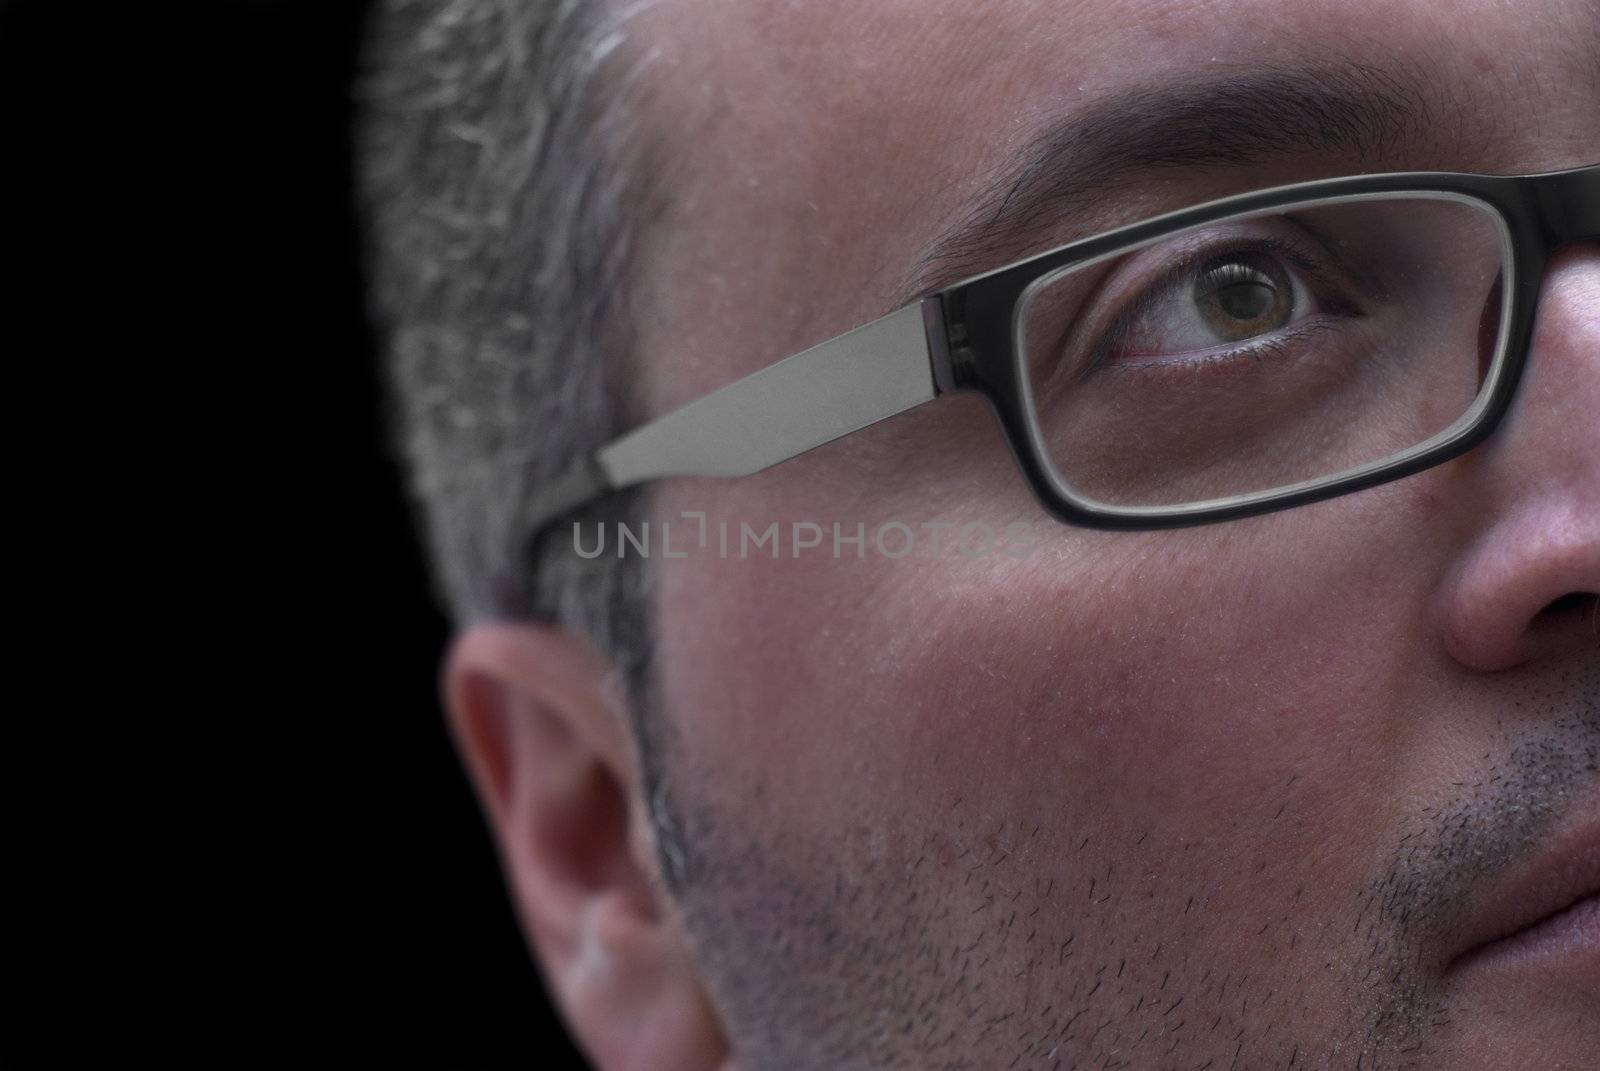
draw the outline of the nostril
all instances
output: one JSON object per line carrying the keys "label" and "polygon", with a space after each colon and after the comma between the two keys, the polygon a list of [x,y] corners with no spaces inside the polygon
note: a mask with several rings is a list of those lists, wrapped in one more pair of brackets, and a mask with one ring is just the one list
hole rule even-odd
{"label": "nostril", "polygon": [[1550,602],[1541,612],[1540,617],[1560,616],[1575,611],[1591,611],[1600,606],[1600,594],[1588,592],[1572,592]]}

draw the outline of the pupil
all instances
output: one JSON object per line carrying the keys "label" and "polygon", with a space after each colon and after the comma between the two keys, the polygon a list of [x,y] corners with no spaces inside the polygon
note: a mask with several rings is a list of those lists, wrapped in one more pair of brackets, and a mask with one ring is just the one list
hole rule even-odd
{"label": "pupil", "polygon": [[1261,283],[1249,282],[1226,286],[1217,293],[1218,304],[1228,316],[1241,320],[1254,320],[1263,317],[1273,308],[1274,294],[1271,288]]}

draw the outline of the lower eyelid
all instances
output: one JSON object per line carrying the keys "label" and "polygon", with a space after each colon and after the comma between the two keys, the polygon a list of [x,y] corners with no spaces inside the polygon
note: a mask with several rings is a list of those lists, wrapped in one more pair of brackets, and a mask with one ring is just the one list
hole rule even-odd
{"label": "lower eyelid", "polygon": [[1235,346],[1165,353],[1144,353],[1110,358],[1098,371],[1125,374],[1189,371],[1202,371],[1209,367],[1231,364],[1257,365],[1262,356],[1269,353],[1281,355],[1287,347],[1303,343],[1314,337],[1336,329],[1336,325],[1321,314],[1314,314],[1305,320],[1259,340]]}

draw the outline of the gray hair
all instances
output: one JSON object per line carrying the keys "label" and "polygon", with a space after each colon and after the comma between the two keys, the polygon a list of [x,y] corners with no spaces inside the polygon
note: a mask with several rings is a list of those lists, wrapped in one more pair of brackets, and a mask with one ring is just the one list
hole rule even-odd
{"label": "gray hair", "polygon": [[[658,204],[656,142],[637,118],[637,69],[620,70],[621,21],[604,18],[595,0],[377,0],[366,33],[357,128],[357,170],[373,313],[387,363],[391,414],[439,592],[458,621],[497,617],[549,619],[588,637],[619,668],[628,692],[652,801],[661,797],[651,730],[639,712],[647,706],[646,572],[638,556],[584,560],[554,536],[535,547],[525,511],[534,490],[615,434],[631,410],[622,377],[631,347],[628,274]],[[644,503],[639,495],[618,495],[594,508],[587,518],[637,522]],[[672,863],[663,808],[654,810],[664,859]]]}

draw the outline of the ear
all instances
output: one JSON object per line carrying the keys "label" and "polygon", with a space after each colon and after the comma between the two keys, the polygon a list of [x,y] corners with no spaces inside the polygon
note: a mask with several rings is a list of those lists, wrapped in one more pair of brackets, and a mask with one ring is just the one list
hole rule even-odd
{"label": "ear", "polygon": [[450,725],[496,838],[516,907],[552,994],[575,1038],[600,1071],[649,1067],[658,1071],[695,1071],[730,1066],[722,1031],[706,999],[677,914],[657,872],[636,747],[626,714],[626,699],[609,665],[575,636],[539,624],[491,623],[476,625],[456,640],[445,668],[444,691]]}

